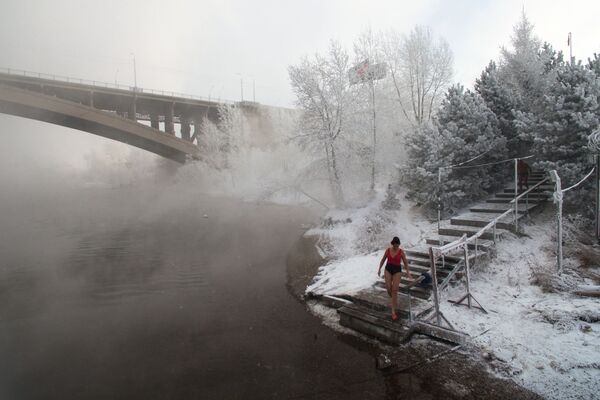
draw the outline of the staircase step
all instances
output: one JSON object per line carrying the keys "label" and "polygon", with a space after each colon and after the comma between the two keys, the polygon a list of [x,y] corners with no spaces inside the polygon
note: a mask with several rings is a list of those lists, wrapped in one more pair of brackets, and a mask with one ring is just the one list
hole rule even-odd
{"label": "staircase step", "polygon": [[[486,200],[487,203],[499,203],[508,204],[512,201],[513,197],[509,197],[511,198],[494,198]],[[542,203],[548,200],[545,198],[543,199],[529,199],[527,203],[534,204]],[[524,199],[522,203],[525,203]]]}
{"label": "staircase step", "polygon": [[[451,218],[451,225],[461,226],[484,227],[490,223],[493,220],[499,216],[497,214],[477,213],[468,213],[457,217]],[[496,224],[496,228],[510,230],[514,229],[514,216],[515,215],[511,214],[500,219]],[[518,219],[522,218],[525,214],[518,214]]]}
{"label": "staircase step", "polygon": [[[470,211],[474,213],[483,213],[492,214],[492,213],[497,215],[503,213],[509,209],[515,208],[501,203],[481,203],[470,208]],[[527,205],[523,203],[519,202],[518,207],[518,213],[526,213],[531,210],[535,208],[537,204],[529,204],[528,208]]]}
{"label": "staircase step", "polygon": [[[427,247],[423,249],[418,249],[414,248],[406,251],[407,256],[429,260],[429,247]],[[447,262],[451,262],[455,263],[460,261],[463,258],[459,257],[451,256],[447,256],[446,259]]]}
{"label": "staircase step", "polygon": [[[441,259],[436,262],[436,265],[438,273],[445,277],[456,265],[463,260],[463,257],[453,256],[445,256],[443,261],[443,263]],[[429,254],[424,255],[419,258],[420,265],[427,267],[425,272],[428,272],[430,268],[430,263]],[[469,260],[475,259],[475,254],[470,252],[469,256]],[[481,249],[478,242],[478,247],[481,251]]]}
{"label": "staircase step", "polygon": [[[460,226],[448,225],[441,227],[438,231],[440,235],[459,237],[463,235],[463,234],[467,234],[467,237],[473,236],[475,234],[480,230],[476,227]],[[484,232],[479,238],[484,239],[492,240],[494,239],[492,230],[488,232]],[[501,237],[504,231],[501,229],[497,229],[496,232],[497,237]]]}
{"label": "staircase step", "polygon": [[[485,252],[490,249],[494,245],[493,241],[489,240],[480,239],[477,240],[477,247],[478,251],[481,251]],[[444,245],[448,244],[456,240],[458,238],[451,236],[440,236],[441,241],[443,246]],[[430,238],[426,239],[426,243],[434,246],[438,246],[440,242],[438,238]],[[474,242],[467,245],[470,250],[475,250],[475,244]]]}
{"label": "staircase step", "polygon": [[[409,265],[412,271],[413,268],[420,273],[423,272],[428,272],[430,268],[430,262],[429,258],[427,259],[416,259],[411,262],[409,260]],[[445,269],[450,270],[456,265],[456,262],[448,261],[450,260],[444,260],[446,261],[442,264],[441,260],[436,263],[436,267]]]}
{"label": "staircase step", "polygon": [[[543,198],[545,199],[549,196],[543,193],[530,193],[528,196],[530,200],[533,199],[538,199]],[[514,198],[514,193],[496,193],[495,197],[500,198]],[[519,200],[525,202],[525,198],[523,198]]]}
{"label": "staircase step", "polygon": [[[410,287],[411,296],[426,300],[429,299],[431,292],[430,294],[431,287],[423,288],[418,286],[408,285],[408,281],[406,279],[402,279],[398,289],[399,293],[407,294]],[[377,281],[376,286],[384,290],[385,290],[385,281]],[[442,280],[438,278],[438,282],[441,283]]]}
{"label": "staircase step", "polygon": [[[407,295],[410,287],[410,295],[417,298],[425,300],[429,300],[431,296],[431,287],[425,288],[414,286],[409,287],[406,283],[401,283],[399,286],[399,292]],[[440,282],[439,278],[437,282]]]}
{"label": "staircase step", "polygon": [[[554,186],[546,185],[542,185],[537,188],[533,190],[529,193],[536,194],[542,192],[553,192],[554,190]],[[506,193],[510,193],[514,195],[514,187],[506,187],[508,188],[504,188],[503,192]],[[525,190],[521,191],[522,190],[518,190],[518,194],[521,194],[525,192]],[[530,187],[534,186],[530,184]]]}

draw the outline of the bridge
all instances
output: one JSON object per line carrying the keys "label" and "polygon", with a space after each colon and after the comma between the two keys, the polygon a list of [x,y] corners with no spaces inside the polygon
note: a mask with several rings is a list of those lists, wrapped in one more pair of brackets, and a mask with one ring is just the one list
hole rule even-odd
{"label": "bridge", "polygon": [[[219,108],[223,105],[239,107],[246,111],[257,108],[259,103],[215,101],[195,96],[189,96],[178,93],[159,91],[100,82],[69,78],[17,70],[0,69],[0,113],[42,121],[80,130],[132,145],[184,164],[188,158],[200,159],[199,147],[194,143],[202,133],[202,127],[204,119],[214,122],[219,121]],[[176,135],[175,124],[180,124],[180,137]]]}

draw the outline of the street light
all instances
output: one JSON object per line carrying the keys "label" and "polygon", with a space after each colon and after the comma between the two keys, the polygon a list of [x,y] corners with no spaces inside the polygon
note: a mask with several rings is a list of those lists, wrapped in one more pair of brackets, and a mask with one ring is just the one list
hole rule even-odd
{"label": "street light", "polygon": [[130,53],[131,56],[133,56],[133,60],[134,76],[134,90],[137,91],[137,79],[136,66],[136,62],[135,55],[134,53]]}
{"label": "street light", "polygon": [[240,76],[240,80],[241,96],[241,102],[245,101],[244,100],[243,87],[243,75],[240,73],[236,73],[236,75]]}

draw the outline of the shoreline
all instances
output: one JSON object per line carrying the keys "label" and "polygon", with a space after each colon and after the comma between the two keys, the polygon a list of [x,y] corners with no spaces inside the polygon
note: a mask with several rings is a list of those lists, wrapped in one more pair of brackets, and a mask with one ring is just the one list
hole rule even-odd
{"label": "shoreline", "polygon": [[305,300],[304,294],[305,290],[326,260],[320,255],[316,247],[320,237],[313,235],[309,236],[303,235],[291,248],[286,259],[287,287],[292,296],[306,305],[308,311],[323,320],[327,318],[323,323],[337,332],[341,340],[354,347],[367,352],[372,356],[376,367],[378,357],[386,356],[392,365],[401,368],[412,367],[400,373],[387,374],[385,369],[380,370],[385,379],[386,392],[392,396],[409,395],[421,398],[480,399],[542,399],[543,397],[519,385],[508,377],[501,376],[492,370],[502,371],[502,367],[484,358],[482,351],[474,344],[468,344],[457,351],[446,355],[431,362],[425,361],[447,350],[452,346],[416,334],[405,344],[395,347],[387,345],[341,326],[335,310],[329,308],[328,317],[315,312],[315,303],[320,307],[326,307],[317,302]]}

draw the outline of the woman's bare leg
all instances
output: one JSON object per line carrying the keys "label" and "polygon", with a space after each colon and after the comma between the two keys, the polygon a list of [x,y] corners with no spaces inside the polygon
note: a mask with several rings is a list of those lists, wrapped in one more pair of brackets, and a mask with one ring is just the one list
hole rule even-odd
{"label": "woman's bare leg", "polygon": [[391,302],[391,306],[392,314],[396,314],[398,288],[400,283],[402,274],[400,272],[393,274],[392,281],[392,289]]}
{"label": "woman's bare leg", "polygon": [[385,284],[387,292],[390,297],[392,296],[392,275],[386,269],[384,272],[385,282]]}

